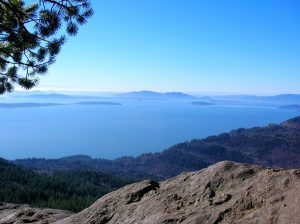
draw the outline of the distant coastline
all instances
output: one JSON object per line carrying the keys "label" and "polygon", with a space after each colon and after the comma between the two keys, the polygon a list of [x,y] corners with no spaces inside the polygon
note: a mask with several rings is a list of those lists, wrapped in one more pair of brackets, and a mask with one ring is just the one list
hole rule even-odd
{"label": "distant coastline", "polygon": [[23,108],[42,107],[59,106],[61,106],[66,105],[64,106],[71,105],[101,105],[114,106],[118,106],[122,105],[121,103],[104,101],[98,101],[100,102],[94,101],[90,101],[92,102],[86,101],[88,102],[80,102],[67,104],[59,103],[34,103],[30,102],[18,103],[0,103],[0,108],[6,109]]}
{"label": "distant coastline", "polygon": [[280,106],[279,108],[283,109],[287,109],[300,110],[300,104],[290,104],[292,105],[288,105]]}
{"label": "distant coastline", "polygon": [[119,106],[123,104],[115,102],[99,101],[87,101],[85,102],[79,102],[74,104],[79,105],[102,105],[115,106]]}
{"label": "distant coastline", "polygon": [[0,108],[8,109],[13,108],[23,108],[38,107],[55,106],[61,106],[66,104],[52,103],[0,103]]}
{"label": "distant coastline", "polygon": [[200,106],[210,106],[217,105],[215,103],[207,102],[199,101],[194,102],[190,103],[193,105]]}

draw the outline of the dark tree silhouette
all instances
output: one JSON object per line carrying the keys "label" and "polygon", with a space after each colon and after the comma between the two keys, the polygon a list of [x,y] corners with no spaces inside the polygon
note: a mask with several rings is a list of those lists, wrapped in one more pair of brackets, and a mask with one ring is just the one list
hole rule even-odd
{"label": "dark tree silhouette", "polygon": [[[94,14],[88,0],[36,0],[36,2],[27,6],[23,0],[0,0],[0,94],[12,91],[17,84],[26,89],[30,89],[38,83],[38,76],[46,73],[49,65],[53,63],[62,46],[65,42],[67,36],[73,36],[77,34],[78,26],[86,23],[87,19]],[[60,32],[63,28],[67,32]]]}

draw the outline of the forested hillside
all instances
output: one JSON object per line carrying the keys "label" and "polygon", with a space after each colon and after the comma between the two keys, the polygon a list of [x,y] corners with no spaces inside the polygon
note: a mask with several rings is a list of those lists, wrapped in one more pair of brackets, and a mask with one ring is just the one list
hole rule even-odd
{"label": "forested hillside", "polygon": [[118,174],[127,175],[138,178],[151,178],[162,179],[174,176],[184,171],[198,170],[220,161],[227,160],[257,164],[274,167],[293,168],[300,168],[300,117],[296,117],[280,124],[272,124],[265,127],[256,127],[248,129],[242,128],[215,136],[211,136],[204,139],[196,139],[175,145],[160,153],[150,153],[135,157],[123,157],[115,160],[93,159],[87,156],[76,156],[59,159],[26,159],[13,161],[17,164],[39,171],[51,173],[58,170],[83,170],[106,171],[114,172]]}
{"label": "forested hillside", "polygon": [[134,181],[110,174],[100,172],[86,171],[65,171],[55,172],[50,175],[46,174],[39,174],[24,168],[21,168],[0,158],[0,202],[21,203],[31,204],[31,206],[57,208],[77,212],[87,207],[100,197],[109,192],[132,182]]}

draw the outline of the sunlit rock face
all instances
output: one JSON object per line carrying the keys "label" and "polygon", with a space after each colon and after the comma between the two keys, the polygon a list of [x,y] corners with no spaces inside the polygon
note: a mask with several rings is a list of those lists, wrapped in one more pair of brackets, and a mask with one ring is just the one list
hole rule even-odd
{"label": "sunlit rock face", "polygon": [[143,223],[148,224],[179,223],[192,224],[190,223],[213,224],[224,223],[247,224],[262,223],[283,224],[288,223],[295,224],[300,223],[300,170],[289,170],[265,168],[258,166],[235,163],[226,161],[218,163],[200,171],[184,173],[176,177],[162,182],[144,181],[126,186],[101,198],[91,206],[81,212],[55,222],[57,224],[89,223],[94,224],[109,223],[113,224],[120,223]]}
{"label": "sunlit rock face", "polygon": [[71,212],[53,209],[46,209],[32,208],[27,205],[20,205],[5,203],[0,203],[0,223],[3,224],[21,224],[25,223],[46,224],[51,223],[69,216],[72,214]]}

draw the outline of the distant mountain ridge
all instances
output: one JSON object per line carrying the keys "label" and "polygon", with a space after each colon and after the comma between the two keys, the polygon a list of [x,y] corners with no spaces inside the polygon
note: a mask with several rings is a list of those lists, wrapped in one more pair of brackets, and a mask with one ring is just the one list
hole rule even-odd
{"label": "distant mountain ridge", "polygon": [[50,94],[44,93],[46,94],[33,94],[26,96],[29,98],[42,98],[57,99],[69,99],[73,97],[65,94],[60,94],[56,93]]}
{"label": "distant mountain ridge", "polygon": [[282,94],[270,96],[244,95],[194,95],[188,94],[181,92],[158,92],[146,90],[141,91],[135,91],[123,93],[112,93],[106,94],[102,93],[102,95],[98,93],[79,93],[75,92],[63,93],[56,92],[58,93],[40,92],[36,93],[24,94],[19,93],[11,96],[18,98],[27,99],[40,101],[41,100],[48,100],[57,102],[61,103],[60,99],[65,102],[67,101],[78,100],[83,101],[87,100],[98,101],[131,100],[143,101],[160,101],[164,100],[179,101],[197,101],[214,104],[221,105],[229,105],[264,106],[279,107],[289,105],[298,105],[300,102],[300,94]]}
{"label": "distant mountain ridge", "polygon": [[5,109],[23,108],[40,107],[63,106],[78,105],[78,106],[83,105],[88,106],[92,105],[105,106],[121,106],[122,104],[117,102],[103,101],[82,101],[84,102],[68,103],[34,103],[30,102],[22,103],[0,103],[0,108]]}
{"label": "distant mountain ridge", "polygon": [[121,93],[114,96],[117,97],[126,98],[145,99],[196,99],[197,97],[180,92],[167,92],[163,93],[151,91],[146,91],[146,90],[144,91],[136,91],[125,93]]}
{"label": "distant mountain ridge", "polygon": [[39,171],[46,172],[53,172],[56,170],[85,170],[108,171],[123,175],[129,174],[134,177],[141,178],[151,177],[152,178],[163,179],[171,177],[186,171],[198,170],[220,161],[227,160],[238,162],[250,163],[273,167],[290,168],[300,168],[300,117],[296,117],[279,124],[271,124],[265,127],[256,127],[247,129],[241,128],[215,136],[211,136],[204,139],[196,139],[175,145],[159,153],[151,153],[143,154],[137,157],[122,157],[114,160],[98,159],[93,159],[87,156],[73,157],[58,159],[25,159],[15,160],[14,163]]}
{"label": "distant mountain ridge", "polygon": [[254,100],[267,101],[292,102],[300,102],[300,94],[278,94],[280,95],[266,96],[247,95],[233,95],[217,96],[213,97],[216,98],[232,99],[239,100]]}
{"label": "distant mountain ridge", "polygon": [[40,94],[35,93],[33,94],[32,94],[21,96],[18,97],[23,97],[31,99],[42,99],[59,100],[63,100],[80,99],[82,100],[87,99],[95,99],[95,100],[99,99],[99,100],[108,98],[108,97],[92,95],[81,95],[76,93],[70,94],[72,93],[67,94],[55,93],[38,93]]}

